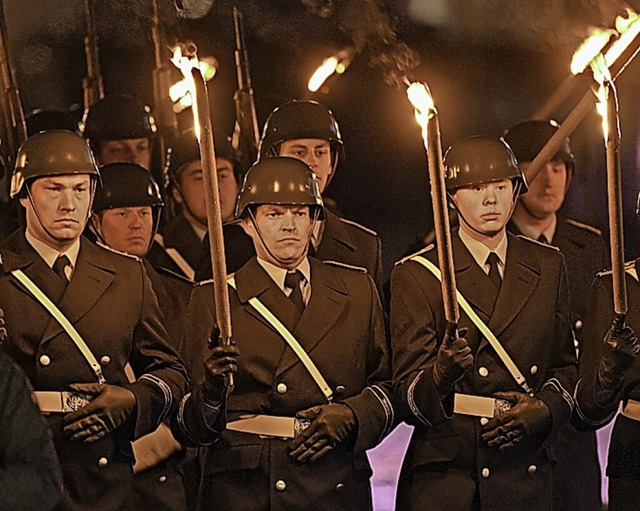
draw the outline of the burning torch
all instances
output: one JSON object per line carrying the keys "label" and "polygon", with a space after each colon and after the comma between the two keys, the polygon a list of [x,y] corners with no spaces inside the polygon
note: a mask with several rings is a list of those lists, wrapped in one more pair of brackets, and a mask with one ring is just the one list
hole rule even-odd
{"label": "burning torch", "polygon": [[[232,331],[224,247],[220,202],[212,125],[206,83],[200,69],[197,54],[197,49],[193,43],[186,47],[176,47],[172,61],[182,72],[189,89],[193,103],[194,130],[199,143],[205,193],[207,220],[213,276],[213,281],[216,324],[219,330],[221,343],[229,344],[232,336]],[[233,378],[230,374],[229,385],[233,388]]]}
{"label": "burning torch", "polygon": [[317,92],[328,79],[328,78],[334,74],[343,74],[352,62],[352,51],[346,49],[339,52],[335,55],[328,58],[324,59],[322,64],[316,70],[311,77],[308,83],[308,90],[311,92]]}
{"label": "burning torch", "polygon": [[447,212],[447,198],[445,182],[445,172],[442,154],[439,115],[428,87],[422,83],[414,82],[409,85],[407,95],[415,109],[415,116],[422,129],[422,135],[425,149],[427,153],[433,212],[435,233],[437,244],[438,261],[442,276],[441,281],[445,317],[449,323],[458,325],[459,314],[451,238],[449,219]]}

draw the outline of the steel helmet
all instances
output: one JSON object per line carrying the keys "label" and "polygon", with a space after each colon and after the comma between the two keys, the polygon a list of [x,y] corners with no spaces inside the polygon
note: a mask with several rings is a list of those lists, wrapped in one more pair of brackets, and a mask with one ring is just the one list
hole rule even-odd
{"label": "steel helmet", "polygon": [[88,140],[93,150],[97,151],[101,142],[116,140],[142,138],[153,139],[157,130],[156,123],[149,106],[128,95],[111,95],[103,98],[95,103],[85,112],[81,126],[81,131],[84,138]]}
{"label": "steel helmet", "polygon": [[241,218],[245,215],[249,206],[267,204],[308,206],[319,209],[319,219],[324,218],[324,207],[316,179],[309,166],[300,160],[289,157],[275,157],[258,161],[247,172],[236,206],[236,217]]}
{"label": "steel helmet", "polygon": [[[551,120],[529,120],[518,124],[508,129],[505,133],[503,138],[512,150],[515,155],[518,162],[532,162],[551,137],[558,131],[559,127],[555,121]],[[565,138],[562,145],[551,160],[553,161],[557,160],[565,162],[568,170],[573,171],[575,164],[574,157],[571,150],[569,138]]]}
{"label": "steel helmet", "polygon": [[102,180],[102,185],[96,192],[93,205],[93,211],[97,212],[107,209],[126,207],[140,207],[149,206],[158,208],[164,206],[159,187],[149,171],[142,166],[132,163],[112,163],[100,167],[100,173]]}
{"label": "steel helmet", "polygon": [[459,188],[506,179],[512,179],[515,188],[517,183],[521,183],[520,194],[526,193],[527,189],[526,180],[517,163],[515,156],[507,144],[499,138],[483,136],[475,136],[458,141],[448,148],[444,156],[445,178],[447,191],[451,193]]}
{"label": "steel helmet", "polygon": [[93,178],[99,179],[100,175],[92,153],[85,141],[79,136],[69,131],[61,130],[51,130],[38,133],[28,138],[19,149],[12,177],[10,195],[11,199],[17,196],[24,190],[24,184],[30,180],[46,176],[80,174],[88,174]]}
{"label": "steel helmet", "polygon": [[273,110],[265,124],[259,146],[259,160],[277,155],[278,147],[283,141],[299,139],[320,139],[329,141],[334,154],[344,158],[343,142],[337,122],[332,112],[326,107],[314,101],[306,100],[307,101],[294,100]]}

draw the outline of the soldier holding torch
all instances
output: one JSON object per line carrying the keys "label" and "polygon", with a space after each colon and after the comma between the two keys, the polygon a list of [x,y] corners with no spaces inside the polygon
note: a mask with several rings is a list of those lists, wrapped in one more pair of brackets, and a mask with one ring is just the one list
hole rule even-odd
{"label": "soldier holding torch", "polygon": [[572,395],[577,374],[570,321],[567,282],[563,259],[556,249],[506,233],[506,226],[519,195],[528,189],[511,149],[502,141],[491,137],[472,137],[453,144],[445,154],[446,190],[450,205],[457,210],[461,226],[451,237],[458,302],[461,309],[458,332],[445,316],[436,252],[433,245],[399,262],[391,274],[391,334],[395,384],[403,419],[416,427],[405,459],[398,486],[397,509],[466,510],[513,509],[546,510],[551,508],[552,453],[549,446],[562,426],[569,420],[573,405]]}

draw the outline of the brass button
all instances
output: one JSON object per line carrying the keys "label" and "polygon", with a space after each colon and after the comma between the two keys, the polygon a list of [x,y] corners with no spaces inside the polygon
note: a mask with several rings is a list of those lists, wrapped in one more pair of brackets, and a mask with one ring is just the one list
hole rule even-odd
{"label": "brass button", "polygon": [[535,465],[530,465],[527,471],[529,475],[533,475],[536,474],[537,470],[537,466]]}
{"label": "brass button", "polygon": [[484,367],[480,367],[478,372],[481,377],[487,377],[489,374],[489,372],[487,368],[483,366]]}
{"label": "brass button", "polygon": [[537,365],[533,365],[532,367],[531,365],[530,371],[531,375],[536,375],[538,371],[538,369]]}
{"label": "brass button", "polygon": [[344,485],[343,483],[339,483],[335,486],[335,490],[338,491],[342,491],[344,489]]}
{"label": "brass button", "polygon": [[46,367],[50,365],[51,361],[50,357],[46,355],[42,355],[39,360],[41,365]]}
{"label": "brass button", "polygon": [[338,385],[335,390],[336,393],[344,393],[346,389],[345,386],[341,385]]}
{"label": "brass button", "polygon": [[111,362],[111,358],[107,355],[104,355],[100,360],[101,365],[105,366],[109,364]]}
{"label": "brass button", "polygon": [[159,477],[158,480],[159,483],[165,483],[167,480],[167,476],[165,475],[163,475]]}
{"label": "brass button", "polygon": [[278,480],[275,485],[277,490],[280,491],[285,491],[286,489],[286,485],[285,481],[281,480]]}
{"label": "brass button", "polygon": [[482,469],[481,473],[482,477],[486,479],[489,478],[490,474],[490,470],[486,467]]}
{"label": "brass button", "polygon": [[484,426],[485,425],[489,422],[489,419],[485,417],[482,417],[480,420],[480,424]]}
{"label": "brass button", "polygon": [[109,460],[105,457],[101,457],[98,462],[98,465],[100,468],[104,468],[108,466],[109,462]]}
{"label": "brass button", "polygon": [[284,383],[279,383],[276,388],[277,392],[282,395],[286,394],[288,390],[287,385]]}

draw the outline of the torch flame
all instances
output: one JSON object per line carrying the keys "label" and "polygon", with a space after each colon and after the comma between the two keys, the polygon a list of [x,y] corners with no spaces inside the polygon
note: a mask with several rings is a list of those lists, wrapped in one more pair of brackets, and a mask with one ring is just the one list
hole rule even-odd
{"label": "torch flame", "polygon": [[426,143],[427,137],[427,130],[428,120],[436,111],[434,101],[427,85],[419,82],[413,82],[408,86],[407,93],[408,98],[414,107],[415,111],[415,117],[418,123],[422,128],[422,137]]}
{"label": "torch flame", "polygon": [[[192,79],[190,75],[190,70],[194,65],[189,68],[189,77],[179,81],[172,85],[169,90],[169,94],[171,101],[176,104],[173,106],[174,112],[178,113],[193,105],[193,98],[191,94],[191,83]],[[196,58],[196,62],[206,82],[212,79],[215,75],[217,71],[217,60],[213,57],[206,57],[198,61]],[[173,57],[172,61],[176,66],[182,70],[180,62],[182,58],[189,60],[189,58],[182,55],[182,48],[178,45],[173,51]]]}
{"label": "torch flame", "polygon": [[[176,46],[173,50],[173,57],[171,60],[174,65],[179,68],[185,78],[179,84],[184,82],[183,89],[185,93],[182,97],[189,97],[188,106],[195,105],[196,95],[196,85],[192,73],[192,69],[200,69],[198,58],[195,53],[191,56],[182,55],[182,47]],[[193,107],[192,110],[194,118],[194,128],[197,139],[200,141],[200,124],[198,116],[197,108]],[[176,86],[174,85],[172,89]]]}
{"label": "torch flame", "polygon": [[617,31],[620,35],[619,39],[614,42],[605,54],[605,60],[610,67],[619,57],[630,44],[635,37],[640,33],[640,19],[636,13],[629,9],[627,9],[628,18],[618,16],[615,23]]}
{"label": "torch flame", "polygon": [[615,32],[613,29],[604,30],[596,28],[592,32],[582,43],[573,56],[571,64],[571,72],[574,74],[578,74],[584,71],[587,66],[603,49]]}
{"label": "torch flame", "polygon": [[598,89],[594,92],[599,100],[596,104],[596,108],[602,119],[602,125],[605,142],[608,138],[609,131],[607,111],[608,96],[612,82],[611,76],[604,56],[601,54],[595,57],[591,62],[594,78],[599,85]]}
{"label": "torch flame", "polygon": [[322,65],[317,68],[308,82],[308,90],[311,92],[317,92],[332,74],[343,74],[351,63],[351,52],[347,49],[346,49],[339,52],[335,55],[328,58],[324,59]]}

